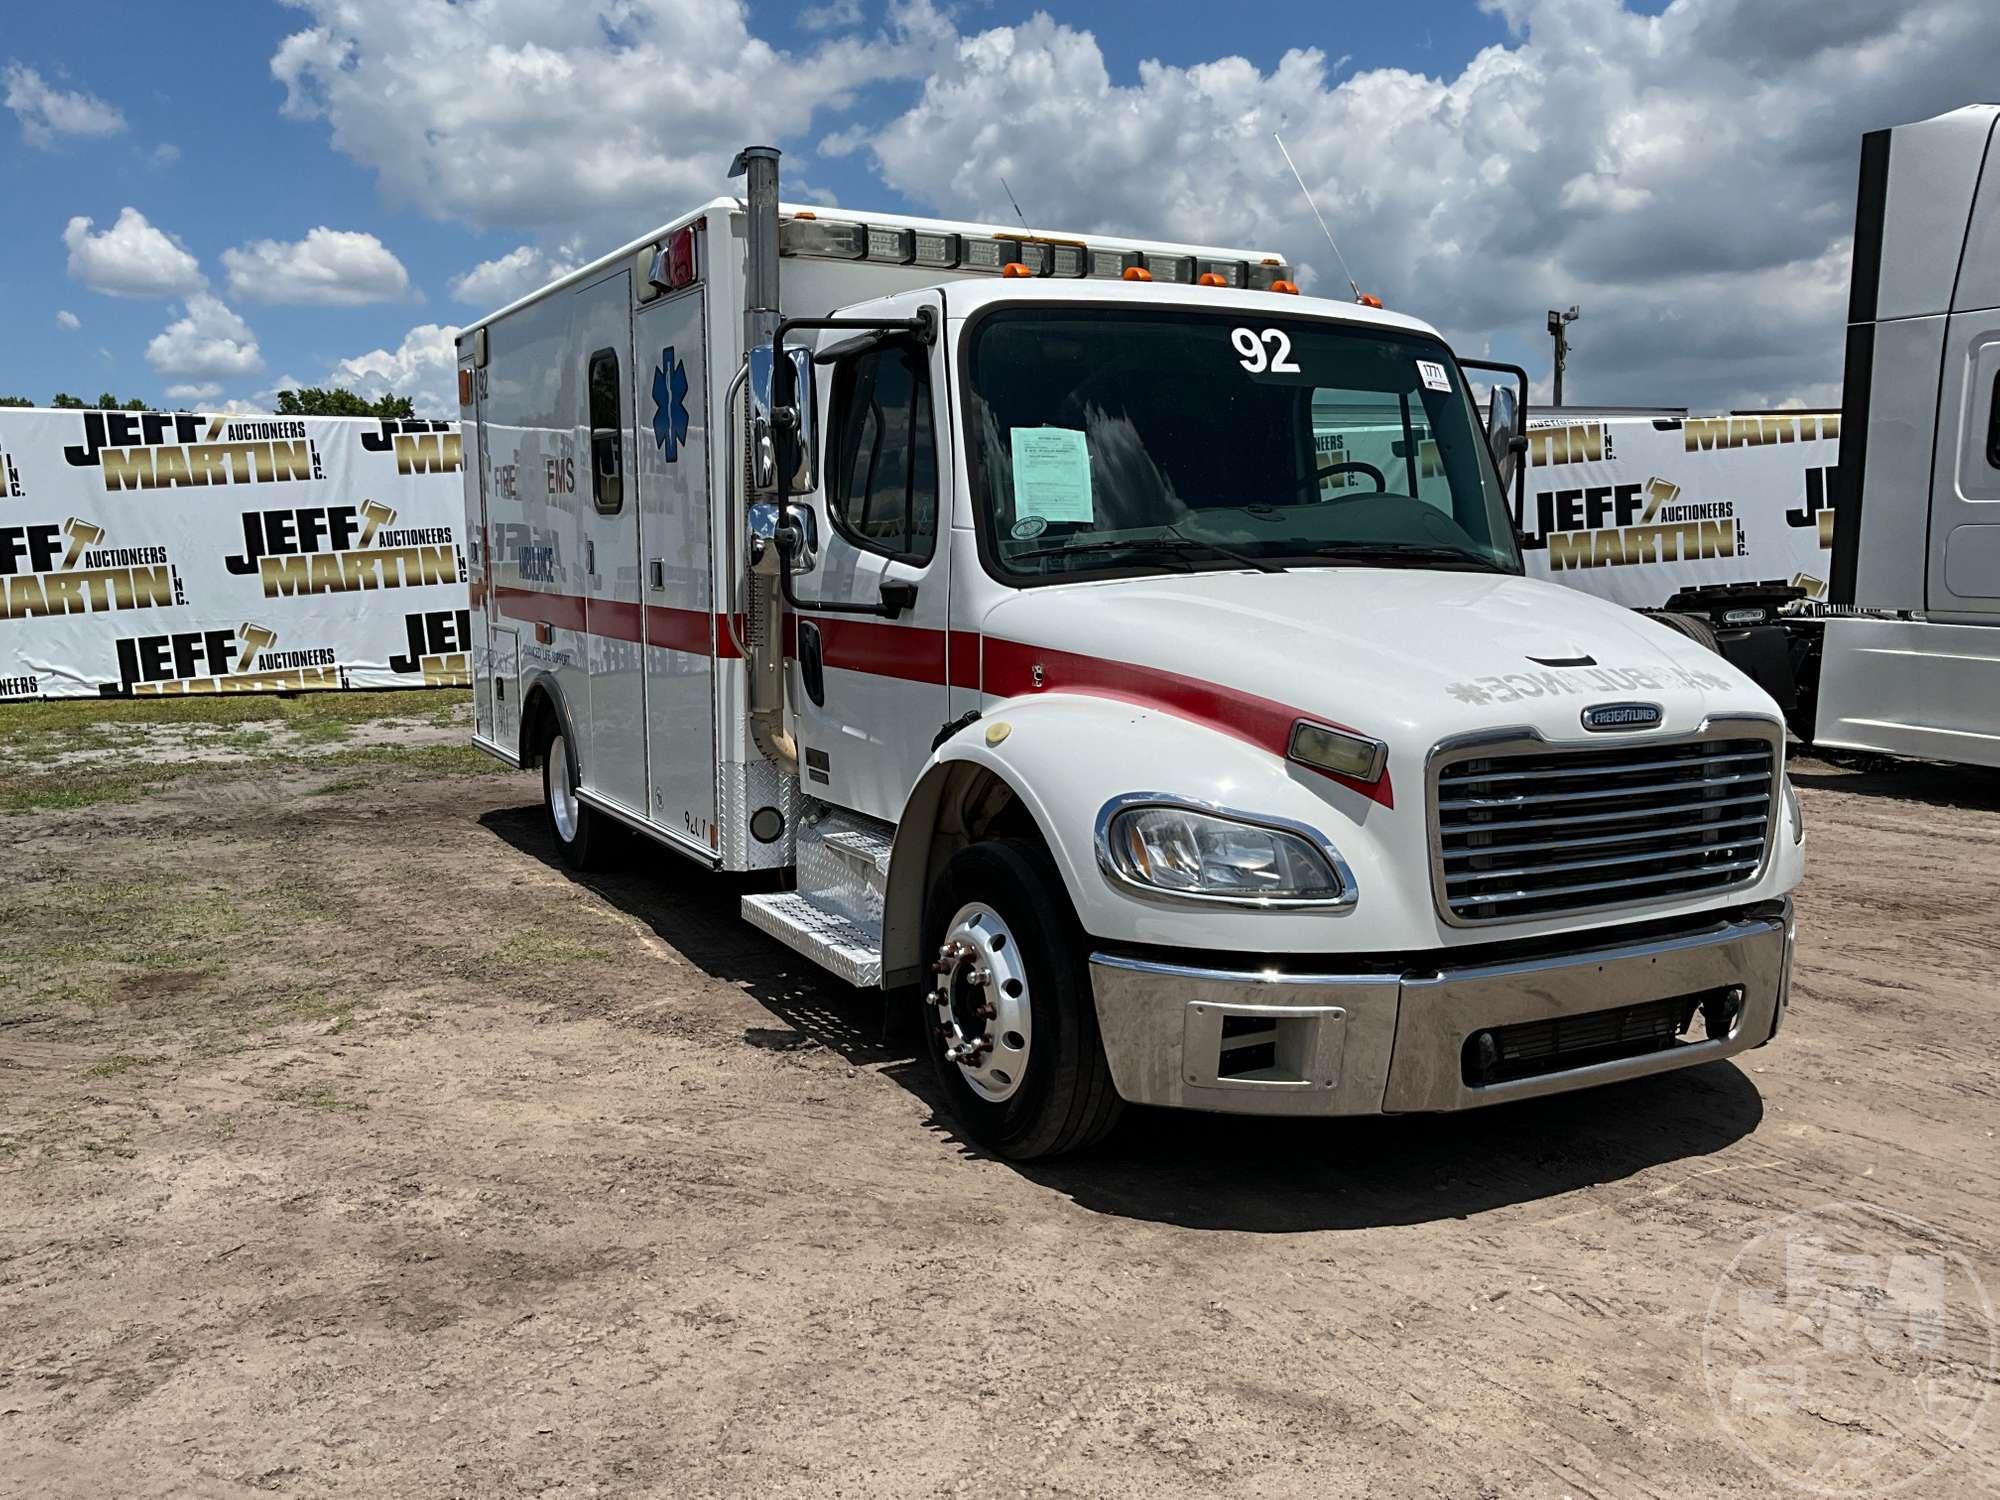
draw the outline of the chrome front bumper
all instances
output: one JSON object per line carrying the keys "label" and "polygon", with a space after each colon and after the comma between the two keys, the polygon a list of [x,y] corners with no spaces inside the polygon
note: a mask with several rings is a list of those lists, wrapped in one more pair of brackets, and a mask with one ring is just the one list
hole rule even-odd
{"label": "chrome front bumper", "polygon": [[[1115,1085],[1129,1102],[1246,1114],[1330,1115],[1455,1110],[1632,1078],[1727,1057],[1770,1040],[1787,1004],[1793,942],[1793,913],[1788,898],[1777,911],[1728,919],[1671,937],[1447,969],[1397,972],[1292,974],[1201,968],[1107,954],[1092,956],[1091,975],[1101,1032]],[[1690,1034],[1667,1047],[1599,1060],[1580,1052],[1576,1064],[1483,1084],[1468,1079],[1467,1042],[1495,1029],[1586,1016],[1649,1002],[1721,994],[1735,1001],[1734,1019],[1723,1035],[1709,1036],[1699,1015]],[[1247,1058],[1253,1048],[1260,1066],[1231,1075],[1231,1058]]]}

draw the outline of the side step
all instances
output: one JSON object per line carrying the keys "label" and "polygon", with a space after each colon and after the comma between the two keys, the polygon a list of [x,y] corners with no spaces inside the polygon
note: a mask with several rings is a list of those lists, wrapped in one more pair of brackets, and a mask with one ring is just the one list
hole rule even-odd
{"label": "side step", "polygon": [[873,988],[880,985],[882,965],[877,932],[840,914],[816,905],[797,891],[745,896],[741,903],[742,918],[856,987]]}

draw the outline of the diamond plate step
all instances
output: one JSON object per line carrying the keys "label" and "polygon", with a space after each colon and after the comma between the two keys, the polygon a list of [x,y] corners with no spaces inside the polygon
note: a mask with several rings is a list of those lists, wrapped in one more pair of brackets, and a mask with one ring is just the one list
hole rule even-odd
{"label": "diamond plate step", "polygon": [[784,892],[743,897],[740,914],[749,923],[857,987],[879,987],[882,967],[878,934],[866,926],[816,905],[798,892]]}

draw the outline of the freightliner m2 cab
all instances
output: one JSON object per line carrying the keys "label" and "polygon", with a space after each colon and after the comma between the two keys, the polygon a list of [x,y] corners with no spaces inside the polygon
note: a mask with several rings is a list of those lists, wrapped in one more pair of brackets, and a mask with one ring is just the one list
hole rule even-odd
{"label": "freightliner m2 cab", "polygon": [[[752,872],[743,917],[852,984],[911,995],[942,1087],[969,1135],[1018,1159],[1079,1148],[1106,1132],[1126,1102],[1244,1113],[1322,1115],[1454,1110],[1696,1065],[1768,1042],[1785,1009],[1802,838],[1776,705],[1719,657],[1638,614],[1522,575],[1504,476],[1519,464],[1524,410],[1503,382],[1483,424],[1463,367],[1434,329],[1406,315],[1298,296],[1278,259],[1238,250],[781,207],[774,150],[747,149],[745,198],[717,200],[468,329],[459,342],[475,616],[476,742],[514,766],[540,766],[554,843],[581,866],[620,828],[719,873]],[[1403,436],[1350,458],[1347,434],[1389,423]]]}

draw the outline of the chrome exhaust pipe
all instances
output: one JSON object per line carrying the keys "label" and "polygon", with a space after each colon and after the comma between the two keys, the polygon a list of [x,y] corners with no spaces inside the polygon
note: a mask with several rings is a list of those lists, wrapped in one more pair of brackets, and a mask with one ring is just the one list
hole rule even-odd
{"label": "chrome exhaust pipe", "polygon": [[[741,450],[730,455],[733,485],[746,501],[742,516],[731,504],[728,525],[740,528],[750,553],[743,648],[747,677],[748,719],[753,742],[784,774],[797,777],[799,756],[795,742],[786,729],[786,672],[781,569],[786,565],[775,540],[775,527],[783,518],[772,517],[772,536],[752,536],[747,507],[755,478],[750,425],[746,419],[740,427]],[[747,389],[748,352],[773,345],[780,319],[780,268],[778,148],[751,145],[738,153],[729,174],[745,176],[746,250],[743,344],[745,365],[737,380]],[[734,382],[730,408],[732,429],[738,425]]]}

